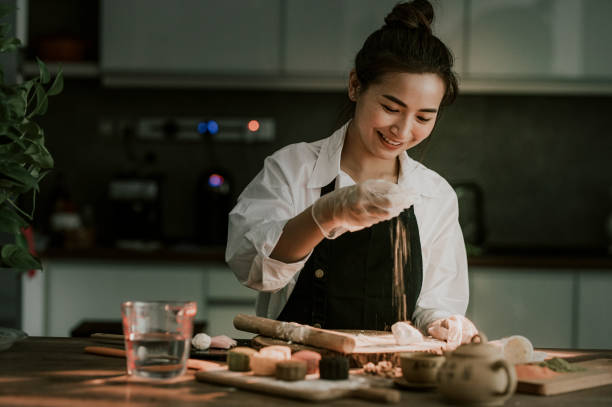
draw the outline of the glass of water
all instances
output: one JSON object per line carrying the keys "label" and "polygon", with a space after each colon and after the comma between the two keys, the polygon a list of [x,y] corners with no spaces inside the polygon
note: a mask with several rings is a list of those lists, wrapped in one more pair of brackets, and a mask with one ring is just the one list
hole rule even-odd
{"label": "glass of water", "polygon": [[188,359],[193,328],[193,319],[197,310],[196,303],[191,301],[178,302],[158,301],[126,301],[121,306],[128,375],[149,379],[171,379],[181,375],[185,372]]}

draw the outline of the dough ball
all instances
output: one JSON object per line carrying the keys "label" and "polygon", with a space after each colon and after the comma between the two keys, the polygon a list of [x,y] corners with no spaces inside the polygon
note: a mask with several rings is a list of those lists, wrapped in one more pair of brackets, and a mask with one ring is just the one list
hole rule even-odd
{"label": "dough ball", "polygon": [[278,354],[282,355],[282,359],[280,360],[290,360],[291,358],[291,349],[287,346],[278,345],[274,345],[272,346],[268,346],[263,348],[259,351],[262,355],[266,355]]}
{"label": "dough ball", "polygon": [[292,355],[291,360],[297,360],[305,362],[307,366],[307,374],[317,373],[319,369],[319,362],[322,356],[317,352],[312,351],[308,350],[300,350]]}
{"label": "dough ball", "polygon": [[208,350],[211,344],[211,337],[204,333],[200,333],[196,335],[195,335],[192,340],[191,342],[193,347],[199,350]]}
{"label": "dough ball", "polygon": [[533,345],[526,337],[518,335],[507,337],[499,340],[491,341],[488,343],[497,346],[507,361],[512,364],[519,364],[531,362],[534,356]]}
{"label": "dough ball", "polygon": [[414,343],[423,342],[424,340],[423,336],[419,330],[414,327],[409,323],[404,321],[399,321],[392,325],[391,329],[394,336],[395,340],[398,345],[408,345]]}
{"label": "dough ball", "polygon": [[250,367],[253,372],[253,374],[261,376],[274,376],[276,371],[276,367],[277,363],[285,360],[289,360],[284,352],[277,350],[269,350],[263,354],[262,352],[265,348],[259,352],[252,354],[250,358]]}

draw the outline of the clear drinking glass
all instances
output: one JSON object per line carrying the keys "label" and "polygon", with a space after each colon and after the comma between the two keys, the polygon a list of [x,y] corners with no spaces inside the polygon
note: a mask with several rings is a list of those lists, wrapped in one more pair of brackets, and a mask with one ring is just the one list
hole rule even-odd
{"label": "clear drinking glass", "polygon": [[181,375],[185,372],[187,359],[188,359],[193,328],[193,319],[197,310],[196,303],[190,301],[178,302],[156,301],[128,301],[121,304],[128,376],[129,375],[150,379],[171,379]]}

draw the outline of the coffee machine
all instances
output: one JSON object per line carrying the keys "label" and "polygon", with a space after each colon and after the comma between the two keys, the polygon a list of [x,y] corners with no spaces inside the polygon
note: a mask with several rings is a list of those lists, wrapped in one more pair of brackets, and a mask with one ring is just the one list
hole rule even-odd
{"label": "coffee machine", "polygon": [[220,245],[225,246],[227,242],[228,222],[228,215],[234,205],[233,190],[233,180],[229,172],[221,168],[212,168],[203,172],[198,179],[196,190],[196,205],[195,209],[196,231],[196,239],[200,244],[216,246]]}
{"label": "coffee machine", "polygon": [[108,195],[110,203],[110,227],[113,239],[118,246],[127,241],[138,242],[159,242],[162,237],[162,212],[161,208],[162,184],[162,176],[151,175],[147,176],[126,176],[115,176],[109,183]]}

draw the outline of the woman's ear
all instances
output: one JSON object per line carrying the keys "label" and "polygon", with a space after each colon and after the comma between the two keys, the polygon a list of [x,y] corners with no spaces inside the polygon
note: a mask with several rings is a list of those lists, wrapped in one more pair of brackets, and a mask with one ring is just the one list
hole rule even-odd
{"label": "woman's ear", "polygon": [[351,101],[356,102],[359,95],[360,89],[360,83],[355,70],[354,69],[350,71],[349,77],[348,92],[348,96]]}

